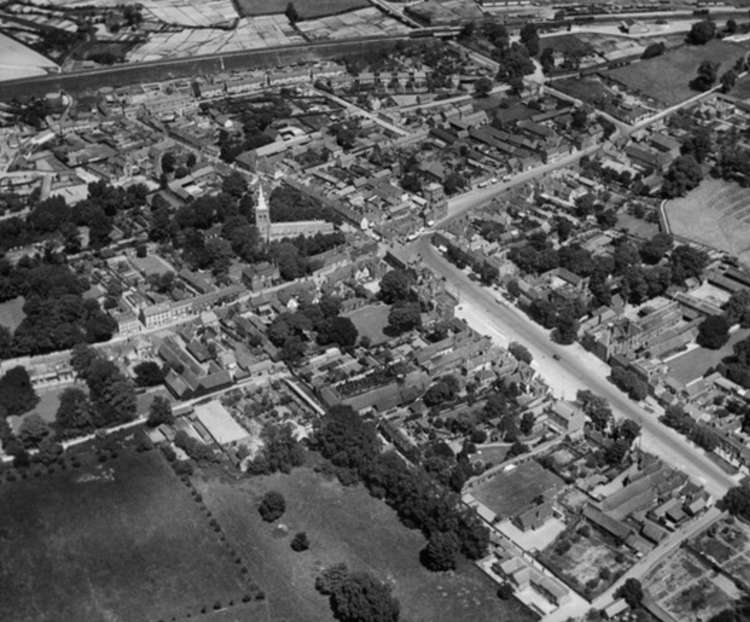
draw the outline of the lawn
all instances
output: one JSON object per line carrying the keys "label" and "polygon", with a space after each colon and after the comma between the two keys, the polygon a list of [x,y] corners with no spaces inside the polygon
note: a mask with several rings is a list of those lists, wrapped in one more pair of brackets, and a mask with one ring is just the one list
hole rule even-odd
{"label": "lawn", "polygon": [[674,235],[735,255],[743,262],[750,263],[750,189],[742,188],[739,184],[718,179],[707,179],[683,197],[667,201],[664,210],[671,230]]}
{"label": "lawn", "polygon": [[389,305],[381,304],[369,305],[356,310],[348,314],[349,319],[353,322],[360,336],[367,336],[373,346],[386,342],[390,338],[382,331],[388,324],[388,316],[390,309]]}
{"label": "lawn", "polygon": [[687,384],[701,377],[710,369],[716,366],[725,358],[733,354],[733,345],[750,336],[750,329],[741,329],[731,334],[729,341],[722,348],[715,350],[699,347],[668,361],[670,375],[682,383]]}
{"label": "lawn", "polygon": [[[374,498],[361,486],[345,488],[304,466],[288,475],[259,476],[238,481],[228,481],[205,475],[194,480],[206,503],[223,527],[229,541],[247,561],[251,576],[261,577],[261,586],[266,592],[273,621],[303,622],[332,620],[327,599],[315,591],[314,582],[321,569],[338,562],[345,562],[350,569],[366,570],[394,585],[394,593],[401,603],[402,619],[412,622],[452,622],[463,620],[494,622],[498,620],[525,621],[535,619],[517,600],[502,601],[496,597],[496,585],[474,565],[466,562],[455,573],[431,573],[421,566],[418,555],[425,542],[422,535],[401,525],[395,513],[382,501]],[[280,520],[285,529],[262,522],[256,510],[260,497],[271,488],[281,492],[286,500],[287,510]],[[290,547],[291,536],[298,531],[306,531],[311,543],[310,551],[294,553]]]}
{"label": "lawn", "polygon": [[[369,0],[297,0],[293,2],[295,9],[302,20],[332,15],[370,6]],[[236,0],[236,5],[241,16],[246,17],[284,13],[290,0]]]}
{"label": "lawn", "polygon": [[624,87],[628,92],[647,97],[659,106],[666,107],[679,103],[697,94],[688,84],[696,75],[698,67],[706,59],[720,64],[718,75],[722,74],[734,65],[738,58],[742,57],[746,51],[742,45],[714,39],[701,46],[686,45],[667,51],[663,55],[607,71],[604,75]]}
{"label": "lawn", "polygon": [[470,491],[473,496],[497,515],[502,518],[511,518],[527,507],[538,497],[550,491],[560,490],[564,485],[563,480],[553,473],[547,470],[534,460],[530,460],[507,472],[502,471],[493,476]]}
{"label": "lawn", "polygon": [[25,317],[25,313],[23,311],[23,305],[26,303],[24,297],[18,295],[18,297],[8,300],[0,304],[0,325],[1,325],[7,328],[12,332],[17,328]]}
{"label": "lawn", "polygon": [[0,485],[0,618],[17,622],[41,622],[62,620],[139,622],[198,616],[202,607],[210,609],[217,603],[239,602],[247,588],[227,546],[222,544],[199,506],[157,450],[139,454],[123,450],[119,457],[104,463],[90,463],[82,467]]}

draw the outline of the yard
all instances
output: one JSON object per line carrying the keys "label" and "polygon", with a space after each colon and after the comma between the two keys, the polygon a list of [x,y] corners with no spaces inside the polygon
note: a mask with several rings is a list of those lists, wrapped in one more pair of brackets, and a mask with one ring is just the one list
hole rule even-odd
{"label": "yard", "polygon": [[484,505],[501,518],[508,518],[514,516],[527,507],[539,496],[562,489],[564,485],[563,480],[553,473],[545,469],[536,461],[530,460],[509,471],[503,471],[494,475],[471,490],[471,494]]}
{"label": "yard", "polygon": [[703,61],[708,60],[721,64],[717,75],[722,74],[734,65],[737,60],[745,54],[745,48],[737,44],[715,39],[704,45],[698,46],[685,45],[666,52],[660,56],[609,70],[605,74],[608,78],[623,86],[629,93],[646,97],[660,107],[669,107],[698,94],[688,85],[696,75],[698,67]]}
{"label": "yard", "polygon": [[[342,13],[352,10],[370,6],[368,0],[297,0],[292,3],[301,20],[315,18]],[[240,13],[244,17],[284,13],[289,2],[288,0],[237,0],[236,4]]]}
{"label": "yard", "polygon": [[602,533],[586,522],[581,522],[577,527],[566,530],[557,540],[540,554],[540,560],[574,589],[587,597],[595,596],[603,592],[619,578],[635,561],[625,547],[615,548]]}
{"label": "yard", "polygon": [[208,519],[158,451],[139,454],[123,450],[118,458],[102,463],[92,463],[35,478],[0,484],[0,559],[13,562],[0,564],[0,619],[18,622],[40,622],[64,620],[139,622],[199,615],[203,606],[210,610],[217,604],[239,603],[248,588],[228,549],[211,528]]}
{"label": "yard", "polygon": [[17,297],[0,303],[0,325],[1,325],[7,328],[12,332],[17,328],[25,317],[25,313],[23,311],[23,307],[25,303],[25,299],[22,295]]}
{"label": "yard", "polygon": [[347,316],[354,324],[361,338],[365,336],[370,339],[371,345],[375,346],[385,342],[390,338],[382,331],[388,324],[388,315],[391,308],[387,305],[381,304],[364,306],[352,312]]}
{"label": "yard", "polygon": [[750,263],[750,189],[740,187],[737,183],[724,181],[719,179],[707,179],[683,197],[668,201],[665,205],[664,211],[671,230],[674,235],[735,255],[743,263]]}
{"label": "yard", "polygon": [[[201,492],[207,505],[223,527],[228,539],[247,560],[251,575],[262,577],[262,587],[266,591],[272,619],[299,622],[332,620],[327,599],[316,592],[313,585],[322,568],[344,561],[350,569],[366,570],[394,585],[394,593],[401,603],[402,618],[411,622],[450,622],[465,620],[493,622],[497,620],[531,621],[533,617],[517,600],[503,601],[496,597],[496,585],[473,564],[463,563],[455,573],[430,573],[419,563],[419,550],[426,544],[422,535],[401,525],[393,511],[382,501],[374,498],[361,486],[344,488],[335,480],[328,479],[304,466],[288,475],[259,476],[239,481],[226,481],[205,475],[195,478],[195,485]],[[262,495],[273,488],[285,496],[287,510],[280,520],[284,528],[264,523],[258,515],[257,506]],[[291,536],[298,531],[306,531],[311,543],[310,551],[294,553],[290,547]]]}
{"label": "yard", "polygon": [[670,375],[682,383],[687,384],[703,376],[709,369],[713,368],[733,353],[733,346],[750,335],[750,329],[740,329],[731,334],[729,341],[722,348],[715,350],[699,347],[691,350],[668,361]]}

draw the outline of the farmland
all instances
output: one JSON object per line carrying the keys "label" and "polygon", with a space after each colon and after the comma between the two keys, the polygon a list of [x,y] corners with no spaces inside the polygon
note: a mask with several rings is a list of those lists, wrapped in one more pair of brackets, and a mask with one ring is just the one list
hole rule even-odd
{"label": "farmland", "polygon": [[664,209],[671,231],[676,236],[735,255],[743,263],[750,263],[750,190],[741,187],[737,184],[714,179],[704,181],[684,197],[667,202]]}
{"label": "farmland", "polygon": [[326,17],[297,22],[297,26],[310,40],[331,39],[343,39],[372,36],[404,34],[410,31],[408,27],[374,7],[370,7]]}
{"label": "farmland", "polygon": [[699,65],[706,59],[719,64],[718,75],[731,68],[740,57],[746,52],[745,48],[737,44],[718,40],[713,40],[702,46],[691,46],[687,45],[668,51],[660,56],[607,71],[604,75],[625,89],[628,93],[642,97],[650,104],[656,107],[669,107],[698,94],[688,85],[695,76]]}
{"label": "farmland", "polygon": [[[312,19],[346,12],[352,10],[370,6],[369,0],[322,0],[316,1],[306,0],[297,0],[293,4],[301,20]],[[288,0],[237,0],[236,4],[241,15],[246,17],[284,13],[288,4]]]}
{"label": "farmland", "polygon": [[31,479],[13,481],[0,485],[0,559],[13,560],[13,564],[0,564],[0,619],[20,622],[69,620],[140,622],[199,614],[202,607],[212,608],[215,603],[239,602],[247,588],[226,546],[222,545],[199,506],[156,450],[141,454],[123,450],[117,458],[101,463],[96,462]]}
{"label": "farmland", "polygon": [[[196,478],[195,483],[206,503],[223,527],[229,541],[247,561],[251,576],[261,576],[273,620],[300,622],[332,620],[327,600],[315,591],[314,582],[321,569],[338,562],[345,562],[350,569],[366,570],[394,584],[394,592],[401,604],[402,618],[414,622],[452,622],[456,620],[489,621],[505,619],[523,622],[533,618],[517,601],[502,601],[497,598],[493,582],[474,565],[466,563],[454,573],[431,573],[421,566],[417,555],[426,542],[422,535],[401,525],[393,511],[382,501],[374,498],[361,486],[344,488],[336,481],[329,481],[309,468],[300,468],[290,474],[256,477],[238,482],[220,481],[213,477]],[[282,492],[288,508],[279,521],[285,525],[283,530],[261,521],[256,508],[261,496],[270,489]],[[310,551],[295,554],[290,547],[291,534],[305,530],[311,542]]]}
{"label": "farmland", "polygon": [[54,62],[18,41],[0,32],[0,57],[2,61],[0,68],[0,81],[46,74],[58,71],[59,67]]}

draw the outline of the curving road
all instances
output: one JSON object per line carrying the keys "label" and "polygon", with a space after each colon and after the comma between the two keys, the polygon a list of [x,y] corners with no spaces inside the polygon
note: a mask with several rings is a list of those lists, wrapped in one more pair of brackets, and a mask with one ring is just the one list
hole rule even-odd
{"label": "curving road", "polygon": [[541,373],[560,394],[572,399],[578,389],[586,388],[607,399],[616,415],[634,420],[642,426],[641,446],[699,482],[716,498],[722,497],[728,488],[737,484],[736,480],[725,472],[700,449],[672,430],[659,422],[656,415],[648,412],[630,399],[606,379],[607,369],[603,363],[578,345],[561,346],[552,342],[546,330],[534,323],[513,306],[497,302],[497,294],[468,278],[466,274],[444,259],[429,241],[428,236],[424,236],[412,244],[413,251],[421,256],[422,262],[434,272],[446,279],[458,295],[463,306],[471,308],[471,325],[478,332],[492,335],[501,340],[518,340],[529,348]]}

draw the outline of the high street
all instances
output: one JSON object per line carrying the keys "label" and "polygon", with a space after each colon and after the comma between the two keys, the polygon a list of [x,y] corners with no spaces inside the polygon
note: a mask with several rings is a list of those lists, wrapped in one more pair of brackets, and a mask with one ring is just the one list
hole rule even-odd
{"label": "high street", "polygon": [[542,375],[557,394],[572,399],[578,389],[588,389],[608,400],[616,416],[630,418],[642,426],[642,447],[698,481],[716,498],[721,497],[729,487],[736,485],[737,481],[723,470],[702,451],[673,430],[659,423],[657,413],[650,413],[629,398],[606,379],[608,368],[598,359],[578,345],[561,346],[552,342],[547,331],[533,322],[510,304],[497,302],[498,294],[476,282],[470,280],[466,274],[444,259],[425,236],[413,243],[413,250],[432,271],[446,279],[460,298],[460,305],[467,309],[467,319],[478,332],[492,336],[499,341],[518,340],[529,348]]}

